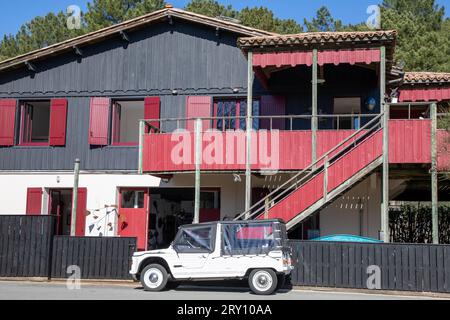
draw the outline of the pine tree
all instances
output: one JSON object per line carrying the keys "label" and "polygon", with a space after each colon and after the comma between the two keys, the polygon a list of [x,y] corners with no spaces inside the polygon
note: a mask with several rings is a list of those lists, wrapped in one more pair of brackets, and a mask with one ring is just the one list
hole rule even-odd
{"label": "pine tree", "polygon": [[193,0],[186,5],[185,10],[204,15],[211,17],[217,17],[221,16],[233,18],[237,18],[238,13],[231,5],[225,6],[214,0]]}
{"label": "pine tree", "polygon": [[342,23],[340,20],[336,20],[332,17],[331,13],[327,7],[323,6],[319,8],[316,14],[316,17],[309,21],[306,19],[304,19],[304,23],[305,27],[308,32],[321,32],[340,31],[344,28]]}
{"label": "pine tree", "polygon": [[93,31],[119,23],[162,8],[166,5],[164,0],[93,0],[93,2],[88,4],[88,10],[85,16],[85,20],[89,31]]}

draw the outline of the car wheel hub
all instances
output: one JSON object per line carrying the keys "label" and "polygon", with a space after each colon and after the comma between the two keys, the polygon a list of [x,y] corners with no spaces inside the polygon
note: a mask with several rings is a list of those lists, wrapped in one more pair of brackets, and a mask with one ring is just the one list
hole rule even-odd
{"label": "car wheel hub", "polygon": [[270,289],[273,283],[273,282],[272,278],[269,273],[265,271],[258,271],[253,278],[253,283],[254,287],[258,289],[260,291],[266,291]]}
{"label": "car wheel hub", "polygon": [[147,271],[144,276],[144,280],[146,285],[151,288],[156,288],[160,286],[163,281],[163,277],[162,273],[159,269],[155,268],[154,268],[147,270]]}

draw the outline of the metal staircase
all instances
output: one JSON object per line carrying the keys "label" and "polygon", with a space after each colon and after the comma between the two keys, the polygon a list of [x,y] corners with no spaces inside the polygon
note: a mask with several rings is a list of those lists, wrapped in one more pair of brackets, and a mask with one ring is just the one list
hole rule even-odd
{"label": "metal staircase", "polygon": [[326,205],[360,181],[382,164],[383,120],[383,114],[380,114],[365,125],[360,129],[338,144],[306,168],[299,172],[278,188],[259,201],[248,210],[237,216],[234,220],[265,219],[282,218],[287,224],[287,229],[290,229],[312,214]]}

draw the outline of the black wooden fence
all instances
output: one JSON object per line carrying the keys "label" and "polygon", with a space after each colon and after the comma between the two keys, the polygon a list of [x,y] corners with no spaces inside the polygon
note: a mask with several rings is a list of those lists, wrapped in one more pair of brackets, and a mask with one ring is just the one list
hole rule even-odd
{"label": "black wooden fence", "polygon": [[[377,244],[343,243],[311,242],[305,241],[291,241],[295,268],[292,274],[292,285],[320,287],[368,289],[367,280],[374,271],[368,270],[368,266],[378,266],[381,274],[381,290],[388,290],[450,293],[450,246],[439,245],[403,244]],[[370,284],[375,283],[369,280]]]}
{"label": "black wooden fence", "polygon": [[0,218],[0,277],[48,277],[50,272],[49,257],[50,257],[55,219],[50,216],[30,216],[2,215]]}
{"label": "black wooden fence", "polygon": [[136,238],[89,237],[81,237],[55,236],[53,242],[52,266],[51,278],[65,278],[71,275],[67,271],[69,266],[79,266],[82,279],[132,279],[128,272],[130,268],[130,258],[136,247]]}
{"label": "black wooden fence", "polygon": [[38,216],[0,215],[0,277],[30,277],[65,278],[69,276],[67,267],[74,265],[80,267],[81,279],[129,279],[130,258],[136,247],[136,238],[98,237],[78,237],[54,236],[55,217],[47,215]]}

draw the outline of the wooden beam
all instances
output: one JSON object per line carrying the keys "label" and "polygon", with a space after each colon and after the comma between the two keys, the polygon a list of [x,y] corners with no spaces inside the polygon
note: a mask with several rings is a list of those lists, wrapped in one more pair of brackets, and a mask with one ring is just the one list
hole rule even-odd
{"label": "wooden beam", "polygon": [[245,202],[245,211],[249,210],[251,206],[251,192],[252,188],[251,181],[251,144],[252,126],[253,92],[254,75],[253,66],[253,52],[249,51],[248,53],[247,78],[248,81],[247,86],[247,97],[246,134],[246,169]]}
{"label": "wooden beam", "polygon": [[33,63],[29,62],[30,61],[25,61],[24,63],[28,69],[29,71],[36,72],[37,70]]}
{"label": "wooden beam", "polygon": [[312,140],[312,164],[317,160],[317,139],[318,121],[317,117],[318,113],[318,50],[313,48],[313,53],[312,76],[312,116],[311,120]]}
{"label": "wooden beam", "polygon": [[73,48],[75,52],[75,54],[79,56],[83,56],[83,54],[81,50],[78,46],[74,45]]}
{"label": "wooden beam", "polygon": [[70,234],[72,237],[76,236],[76,230],[77,214],[78,194],[79,177],[80,169],[80,160],[76,158],[74,165],[74,182],[72,194],[72,204]]}
{"label": "wooden beam", "polygon": [[130,42],[130,38],[128,34],[128,33],[123,30],[122,30],[118,33],[120,33],[122,39],[125,41],[129,43]]}
{"label": "wooden beam", "polygon": [[382,159],[383,163],[382,176],[382,185],[381,222],[381,240],[388,244],[390,240],[389,221],[389,139],[389,105],[385,103],[386,75],[386,49],[383,45],[380,49],[380,53],[381,57],[380,61],[380,108],[382,113],[384,113],[382,120],[383,136],[383,150]]}
{"label": "wooden beam", "polygon": [[200,178],[201,172],[202,146],[202,119],[197,119],[195,123],[195,189],[194,212],[194,219],[193,223],[197,225],[200,221],[200,205],[201,183]]}
{"label": "wooden beam", "polygon": [[431,185],[432,213],[432,236],[434,244],[439,244],[439,227],[438,204],[438,185],[437,162],[437,103],[430,104],[431,118],[431,163]]}

